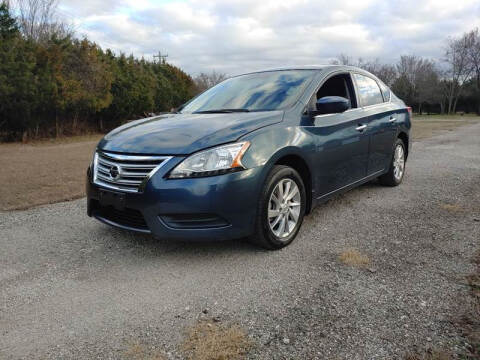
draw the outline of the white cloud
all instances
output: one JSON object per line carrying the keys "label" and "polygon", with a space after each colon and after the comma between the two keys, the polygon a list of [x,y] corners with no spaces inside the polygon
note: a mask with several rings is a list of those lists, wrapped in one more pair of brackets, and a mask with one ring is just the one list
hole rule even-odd
{"label": "white cloud", "polygon": [[368,58],[376,57],[390,61],[407,52],[430,57],[441,57],[445,40],[449,35],[456,35],[480,25],[480,3],[476,0],[402,0],[338,0],[334,2],[327,0],[187,0],[183,1],[127,0],[104,0],[100,2],[93,0],[64,0],[60,9],[73,15],[80,35],[84,34],[102,46],[148,58],[159,51],[168,52],[168,60],[193,74],[214,69],[232,74],[267,67],[297,64],[323,63],[341,53]]}

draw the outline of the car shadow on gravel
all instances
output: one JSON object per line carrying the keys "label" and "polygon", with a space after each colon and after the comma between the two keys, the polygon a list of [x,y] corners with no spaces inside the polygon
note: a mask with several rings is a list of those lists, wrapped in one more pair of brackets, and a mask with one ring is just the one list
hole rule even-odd
{"label": "car shadow on gravel", "polygon": [[116,248],[122,249],[139,250],[144,254],[149,253],[156,256],[159,255],[173,253],[198,254],[198,255],[214,253],[218,255],[229,253],[243,253],[247,254],[268,252],[265,250],[250,244],[246,238],[240,239],[217,241],[210,241],[206,240],[198,241],[186,241],[174,240],[166,238],[157,238],[151,235],[140,234],[126,230],[114,229],[102,224],[98,224],[98,234],[99,239],[104,239],[104,245],[110,249],[114,243]]}
{"label": "car shadow on gravel", "polygon": [[[220,256],[228,254],[234,254],[238,255],[243,254],[271,254],[272,251],[264,249],[250,243],[248,238],[242,238],[230,240],[214,241],[198,240],[200,241],[188,241],[174,240],[166,238],[156,238],[151,235],[137,233],[126,230],[118,229],[96,222],[97,239],[103,239],[105,248],[111,250],[116,248],[122,250],[138,251],[143,256],[149,254],[153,256],[157,256],[174,253],[176,254],[181,253],[185,255],[213,255]],[[378,181],[374,180],[343,194],[335,197],[320,205],[307,217],[316,217],[318,211],[323,211],[330,205],[331,201],[346,201],[357,192],[384,187]],[[303,228],[309,225],[304,223]],[[302,230],[300,230],[299,237],[302,233]]]}

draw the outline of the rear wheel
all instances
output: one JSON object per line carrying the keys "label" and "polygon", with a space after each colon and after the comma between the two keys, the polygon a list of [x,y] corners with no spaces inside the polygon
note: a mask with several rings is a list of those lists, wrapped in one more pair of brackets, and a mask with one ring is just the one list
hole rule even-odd
{"label": "rear wheel", "polygon": [[388,173],[382,175],[379,179],[381,184],[389,186],[398,186],[402,182],[405,172],[406,157],[405,144],[401,139],[397,139],[394,146],[394,150]]}
{"label": "rear wheel", "polygon": [[267,178],[262,191],[257,211],[256,227],[256,232],[251,239],[254,243],[268,249],[280,249],[290,244],[295,238],[302,224],[306,206],[306,197],[304,184],[298,172],[292,168],[287,166],[279,165],[274,167]]}

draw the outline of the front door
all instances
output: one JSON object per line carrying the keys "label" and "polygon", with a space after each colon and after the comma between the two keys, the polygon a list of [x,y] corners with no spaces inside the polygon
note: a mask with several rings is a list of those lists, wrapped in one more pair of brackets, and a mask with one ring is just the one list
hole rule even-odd
{"label": "front door", "polygon": [[340,96],[351,99],[351,109],[339,114],[327,114],[316,116],[313,120],[313,126],[309,126],[309,131],[313,133],[316,140],[315,167],[316,189],[317,197],[322,197],[362,179],[367,176],[369,141],[366,123],[368,118],[362,116],[363,110],[357,106],[357,102],[350,73],[343,73],[332,76],[325,81],[311,101],[312,107],[318,98],[326,96]]}
{"label": "front door", "polygon": [[369,142],[369,137],[366,130],[366,118],[359,116],[363,109],[353,109],[344,113],[317,117],[315,120],[315,129],[317,136],[317,158],[316,163],[318,167],[317,173],[318,195],[323,196],[354,183],[366,177],[367,173]]}

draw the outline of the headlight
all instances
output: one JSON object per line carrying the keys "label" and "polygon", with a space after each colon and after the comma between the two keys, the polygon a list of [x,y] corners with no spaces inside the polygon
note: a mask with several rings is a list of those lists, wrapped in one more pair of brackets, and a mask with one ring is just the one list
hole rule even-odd
{"label": "headlight", "polygon": [[242,142],[220,146],[193,154],[184,160],[171,171],[168,178],[178,178],[197,177],[217,175],[241,169],[245,169],[241,162],[242,157],[250,145],[248,141],[245,142]]}

